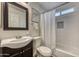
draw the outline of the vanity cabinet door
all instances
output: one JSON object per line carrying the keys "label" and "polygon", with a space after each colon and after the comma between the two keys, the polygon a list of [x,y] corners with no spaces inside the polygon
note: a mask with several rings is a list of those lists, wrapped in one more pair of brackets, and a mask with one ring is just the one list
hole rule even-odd
{"label": "vanity cabinet door", "polygon": [[23,57],[33,57],[33,53],[32,48],[27,49],[29,50],[24,50],[23,55]]}
{"label": "vanity cabinet door", "polygon": [[24,51],[24,50],[21,52],[14,55],[13,57],[32,57],[33,53],[32,55],[32,49],[31,48],[29,49]]}
{"label": "vanity cabinet door", "polygon": [[13,56],[11,57],[22,57],[23,56],[22,52],[18,53],[17,53]]}
{"label": "vanity cabinet door", "polygon": [[28,46],[23,48],[23,57],[33,57],[33,41],[29,44],[28,45]]}
{"label": "vanity cabinet door", "polygon": [[21,52],[19,51],[22,51],[22,49],[14,49],[7,47],[2,47],[2,56],[5,57],[12,57],[17,55]]}

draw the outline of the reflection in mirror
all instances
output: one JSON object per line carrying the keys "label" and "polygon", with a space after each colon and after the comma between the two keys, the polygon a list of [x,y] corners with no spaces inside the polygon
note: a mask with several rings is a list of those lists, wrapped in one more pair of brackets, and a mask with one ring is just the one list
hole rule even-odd
{"label": "reflection in mirror", "polygon": [[8,11],[9,14],[8,15],[9,20],[8,18],[9,23],[8,21],[9,28],[10,27],[18,27],[25,28],[26,26],[26,10],[22,9],[11,4],[8,4],[9,13]]}

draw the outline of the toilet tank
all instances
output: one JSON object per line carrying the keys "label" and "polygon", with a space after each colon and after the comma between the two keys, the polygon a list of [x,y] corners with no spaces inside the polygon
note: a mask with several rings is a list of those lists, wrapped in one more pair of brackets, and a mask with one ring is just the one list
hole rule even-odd
{"label": "toilet tank", "polygon": [[39,39],[34,39],[33,43],[36,48],[40,46],[41,44],[41,38],[37,38]]}
{"label": "toilet tank", "polygon": [[41,42],[41,38],[37,38],[33,39],[33,57],[36,53],[36,51],[39,46],[40,46],[42,41]]}

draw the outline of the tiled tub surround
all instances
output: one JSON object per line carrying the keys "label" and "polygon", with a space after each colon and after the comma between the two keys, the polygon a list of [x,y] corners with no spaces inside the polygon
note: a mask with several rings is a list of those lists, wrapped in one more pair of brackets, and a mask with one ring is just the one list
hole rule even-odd
{"label": "tiled tub surround", "polygon": [[[70,2],[72,3],[69,3],[61,7],[60,7],[59,11],[61,11],[61,9],[67,8],[65,9],[69,8],[73,8],[74,10],[74,12],[73,13],[69,13],[58,17],[56,17],[56,23],[59,22],[63,21],[64,23],[64,28],[56,28],[56,47],[57,49],[62,50],[66,52],[66,51],[69,52],[69,53],[74,55],[78,57],[79,55],[79,3],[75,2]],[[63,51],[59,51],[61,52]]]}

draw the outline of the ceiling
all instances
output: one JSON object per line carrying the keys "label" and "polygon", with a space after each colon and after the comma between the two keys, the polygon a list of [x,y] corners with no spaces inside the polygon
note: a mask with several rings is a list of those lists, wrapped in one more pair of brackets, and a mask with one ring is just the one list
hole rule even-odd
{"label": "ceiling", "polygon": [[65,2],[39,2],[40,5],[46,10],[50,10],[64,3]]}
{"label": "ceiling", "polygon": [[[31,2],[33,8],[34,6],[37,6],[37,7],[35,7],[37,10],[42,13],[42,12],[45,12],[53,9],[67,2]],[[39,6],[40,8],[38,8]],[[33,6],[34,5],[34,6]],[[38,6],[37,5],[38,5]]]}

